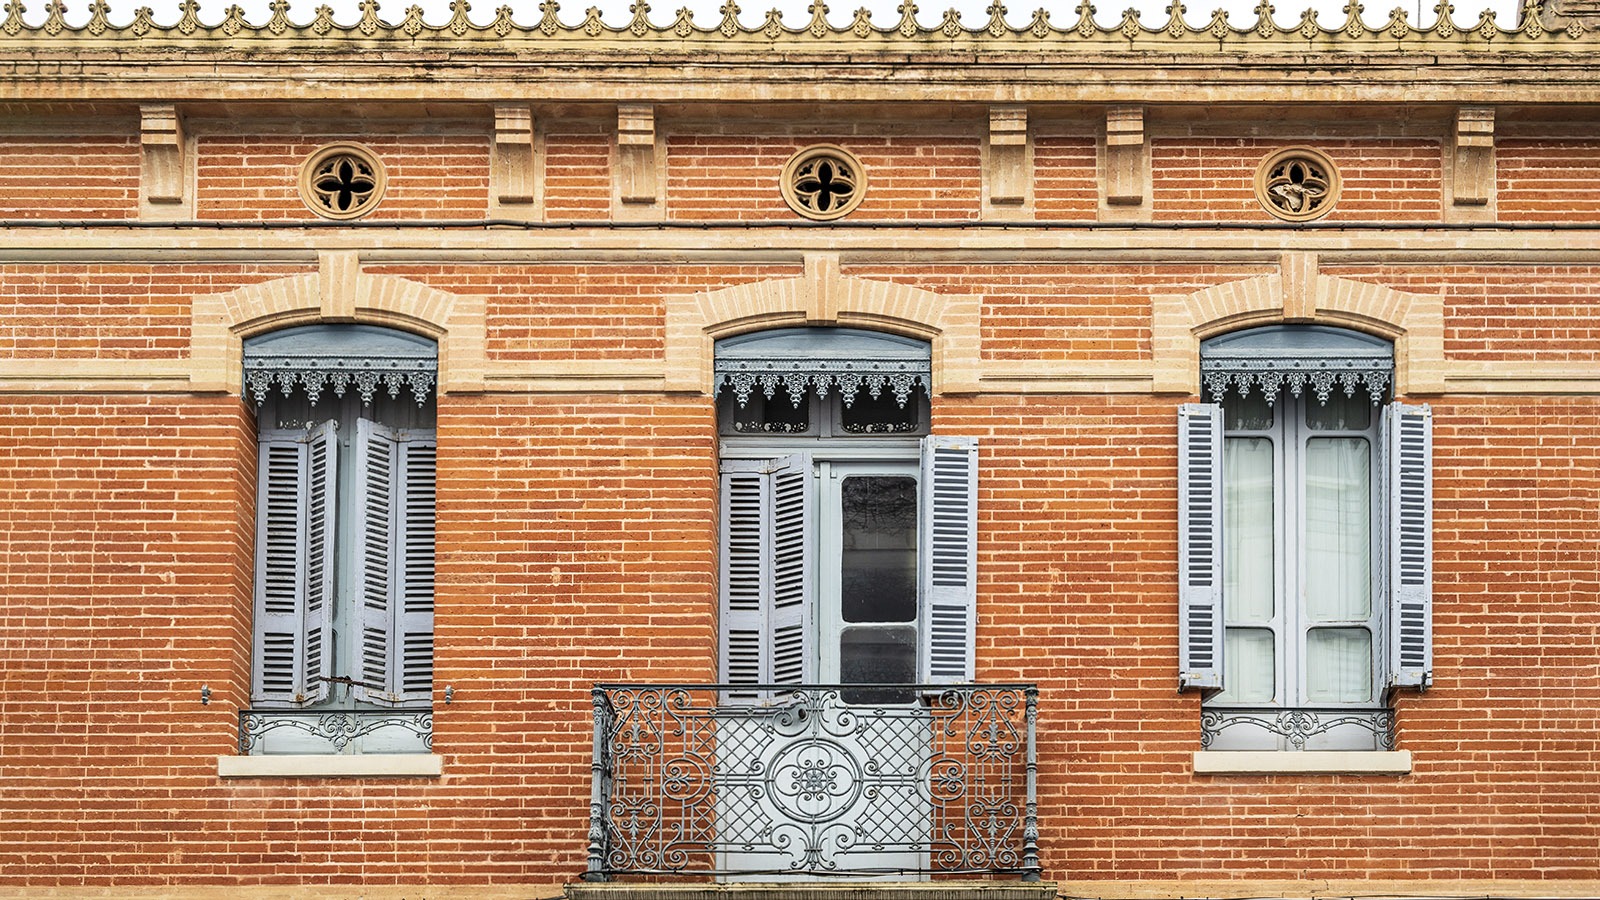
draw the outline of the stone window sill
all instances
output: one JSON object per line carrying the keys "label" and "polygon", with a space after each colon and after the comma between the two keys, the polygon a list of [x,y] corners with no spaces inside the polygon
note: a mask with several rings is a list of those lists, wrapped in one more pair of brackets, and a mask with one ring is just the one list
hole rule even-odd
{"label": "stone window sill", "polygon": [[368,754],[364,755],[297,755],[221,756],[217,758],[217,774],[223,778],[276,777],[438,777],[442,775],[442,757],[432,754]]}
{"label": "stone window sill", "polygon": [[1194,773],[1198,775],[1317,774],[1391,775],[1408,775],[1412,769],[1411,753],[1407,750],[1393,751],[1199,751],[1194,753]]}

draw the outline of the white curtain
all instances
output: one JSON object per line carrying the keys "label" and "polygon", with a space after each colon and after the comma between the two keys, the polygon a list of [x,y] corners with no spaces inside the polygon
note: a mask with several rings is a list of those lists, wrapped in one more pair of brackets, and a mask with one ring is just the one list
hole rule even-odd
{"label": "white curtain", "polygon": [[1265,437],[1229,437],[1224,445],[1223,506],[1225,616],[1228,627],[1225,632],[1223,692],[1216,698],[1218,702],[1265,703],[1275,700],[1275,635],[1271,628],[1275,612],[1275,539],[1274,456],[1272,442]]}
{"label": "white curtain", "polygon": [[1305,455],[1305,588],[1307,624],[1306,663],[1308,698],[1315,702],[1358,702],[1372,699],[1371,632],[1366,628],[1317,628],[1318,623],[1366,622],[1372,616],[1371,479],[1370,446],[1365,438],[1328,437],[1308,440]]}

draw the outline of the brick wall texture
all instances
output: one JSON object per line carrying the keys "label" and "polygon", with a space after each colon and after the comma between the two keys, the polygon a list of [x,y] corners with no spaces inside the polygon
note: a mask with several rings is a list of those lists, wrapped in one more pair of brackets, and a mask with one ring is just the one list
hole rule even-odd
{"label": "brick wall texture", "polygon": [[[444,778],[219,779],[216,758],[236,752],[237,711],[248,704],[256,453],[253,409],[236,395],[165,389],[71,391],[59,383],[80,360],[184,361],[190,341],[190,300],[308,271],[303,265],[154,259],[140,262],[6,262],[0,272],[0,419],[0,890],[208,885],[557,885],[584,869],[594,681],[705,681],[716,678],[717,412],[710,396],[648,389],[563,393],[504,387],[438,399],[436,686],[434,753],[444,757]],[[1592,880],[1600,863],[1600,396],[1579,392],[1426,396],[1434,412],[1434,688],[1398,696],[1399,742],[1416,760],[1409,776],[1195,776],[1201,700],[1177,691],[1177,420],[1178,394],[982,392],[934,399],[934,431],[981,439],[978,680],[1039,684],[1040,841],[1047,880]],[[490,256],[458,262],[372,263],[364,270],[484,302],[490,364],[660,363],[666,348],[667,298],[802,275],[798,250],[789,261],[750,264]],[[843,276],[980,298],[983,363],[1011,373],[1046,364],[1151,360],[1151,299],[1277,273],[1275,265],[1177,256],[1167,261],[844,261]],[[777,196],[776,173],[793,150],[820,140],[846,145],[867,164],[873,186],[860,218],[961,224],[982,217],[983,141],[973,122],[936,120],[895,127],[658,126],[666,133],[664,215],[674,221],[793,218]],[[306,220],[293,184],[299,162],[326,140],[359,139],[386,159],[391,186],[376,219],[484,218],[489,203],[489,133],[455,126],[376,132],[256,124],[195,134],[195,217],[204,220]],[[1443,299],[1445,359],[1470,364],[1591,363],[1600,355],[1600,266],[1453,261],[1328,263],[1321,274]],[[0,137],[0,192],[14,217],[136,216],[137,136],[65,138]],[[1282,143],[1255,136],[1153,138],[1149,211],[1156,221],[1270,220],[1251,193],[1255,164]],[[1327,152],[1345,171],[1337,218],[1410,224],[1441,221],[1443,143],[1414,137],[1293,137]],[[610,216],[612,135],[601,123],[579,118],[541,123],[544,214],[557,222]],[[1544,182],[1600,160],[1597,142],[1527,136],[1499,147],[1499,215],[1520,221],[1581,217],[1600,207],[1592,185],[1554,204]],[[1040,126],[1034,152],[1034,212],[1040,219],[1094,219],[1098,179],[1094,131]],[[69,189],[39,175],[40,160],[68,145],[90,165]],[[17,379],[22,365],[54,367],[46,388]],[[779,247],[783,233],[752,231],[752,242]]]}

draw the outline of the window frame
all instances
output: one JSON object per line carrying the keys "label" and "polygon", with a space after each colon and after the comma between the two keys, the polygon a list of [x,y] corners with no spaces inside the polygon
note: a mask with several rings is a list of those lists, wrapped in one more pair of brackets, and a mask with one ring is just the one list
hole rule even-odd
{"label": "window frame", "polygon": [[[240,712],[240,753],[338,755],[430,753],[431,741],[437,435],[431,390],[436,382],[436,346],[425,338],[375,326],[323,325],[288,329],[252,339],[245,344],[246,385],[256,390],[258,474],[253,600],[250,707]],[[320,628],[319,654],[307,662],[308,641],[302,634],[296,647],[294,691],[268,690],[263,673],[269,553],[297,560],[293,573],[273,575],[280,591],[287,587],[301,606],[294,614]],[[316,434],[330,451],[320,492],[325,514],[319,531],[307,529],[305,511],[291,524],[282,510],[316,505],[305,476],[268,463],[306,440]],[[305,601],[307,572],[320,578],[320,609]],[[320,569],[305,566],[307,540],[320,547]]]}
{"label": "window frame", "polygon": [[[1380,551],[1374,562],[1376,584],[1374,653],[1384,656],[1371,704],[1302,704],[1235,713],[1236,704],[1217,705],[1203,700],[1201,745],[1208,750],[1393,750],[1394,740],[1393,689],[1401,687],[1424,689],[1431,683],[1431,408],[1394,402],[1377,406],[1392,382],[1392,347],[1370,336],[1325,326],[1276,326],[1225,335],[1202,344],[1201,367],[1205,388],[1213,396],[1258,390],[1273,400],[1282,391],[1313,398],[1338,390],[1369,393],[1379,411],[1378,440],[1371,445],[1377,505],[1372,509],[1373,532]],[[1221,403],[1189,403],[1179,408],[1179,686],[1213,698],[1224,686],[1226,671],[1223,506],[1225,428]],[[1221,739],[1221,732],[1239,723],[1244,740]],[[1276,495],[1284,495],[1287,477],[1280,469],[1275,475]],[[1304,469],[1295,471],[1295,492],[1304,491]],[[1305,666],[1293,675],[1300,691]],[[1302,558],[1291,563],[1303,570]]]}

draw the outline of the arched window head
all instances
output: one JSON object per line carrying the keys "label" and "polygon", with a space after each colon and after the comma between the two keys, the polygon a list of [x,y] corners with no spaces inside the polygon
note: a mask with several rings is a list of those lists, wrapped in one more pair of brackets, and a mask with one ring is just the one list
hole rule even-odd
{"label": "arched window head", "polygon": [[431,339],[394,329],[360,324],[320,324],[283,329],[248,339],[244,342],[244,383],[258,406],[274,388],[285,397],[300,393],[314,406],[326,391],[341,399],[353,388],[365,407],[381,394],[397,400],[405,390],[420,408],[427,402],[437,385],[437,344]]}
{"label": "arched window head", "polygon": [[803,327],[759,332],[718,340],[715,347],[714,382],[724,434],[783,434],[821,437],[925,433],[931,382],[931,350],[926,341],[850,328]]}
{"label": "arched window head", "polygon": [[1355,331],[1318,325],[1273,325],[1231,333],[1205,340],[1200,347],[1200,372],[1206,398],[1219,402],[1232,393],[1242,398],[1257,394],[1270,406],[1283,394],[1296,399],[1307,393],[1323,406],[1337,393],[1349,399],[1361,394],[1377,405],[1389,397],[1393,380],[1394,354],[1391,342]]}

